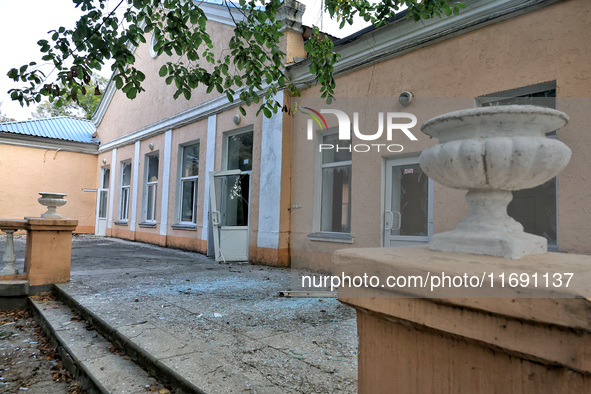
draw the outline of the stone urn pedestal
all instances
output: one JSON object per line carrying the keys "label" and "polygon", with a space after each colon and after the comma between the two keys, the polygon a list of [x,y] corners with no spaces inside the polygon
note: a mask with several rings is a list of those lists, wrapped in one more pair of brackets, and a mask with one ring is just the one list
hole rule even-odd
{"label": "stone urn pedestal", "polygon": [[63,217],[56,211],[57,207],[63,206],[68,202],[64,197],[67,195],[63,193],[47,192],[38,192],[42,196],[37,200],[40,204],[47,207],[47,211],[41,215],[42,218],[53,219],[60,219]]}
{"label": "stone urn pedestal", "polygon": [[560,128],[569,118],[559,111],[539,107],[509,106],[463,110],[434,118],[423,125],[424,132],[439,139],[439,144],[423,152],[420,163],[424,171],[435,180],[449,187],[468,190],[466,197],[472,211],[454,231],[434,235],[430,245],[338,250],[332,254],[331,275],[342,279],[337,295],[340,301],[356,309],[359,340],[358,393],[440,393],[519,394],[590,393],[591,383],[591,256],[546,252],[546,239],[522,232],[522,226],[506,214],[513,190],[536,186],[558,174],[566,165],[571,151],[559,141],[545,137],[545,133]]}
{"label": "stone urn pedestal", "polygon": [[548,241],[542,237],[525,233],[522,226],[507,214],[507,206],[512,199],[512,191],[535,187],[551,179],[563,170],[570,160],[571,152],[567,146],[556,139],[546,138],[545,134],[564,126],[568,121],[568,116],[563,112],[543,107],[514,105],[497,107],[475,108],[448,113],[429,120],[421,128],[425,134],[439,139],[439,144],[425,150],[420,157],[421,167],[429,177],[450,188],[467,189],[466,199],[470,207],[470,214],[453,231],[435,234],[430,241],[430,250],[481,254],[516,259],[526,255],[546,253]]}

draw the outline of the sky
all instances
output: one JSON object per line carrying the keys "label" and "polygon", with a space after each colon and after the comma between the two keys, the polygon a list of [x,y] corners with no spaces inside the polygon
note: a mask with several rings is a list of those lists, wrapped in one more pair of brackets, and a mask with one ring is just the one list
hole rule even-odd
{"label": "sky", "polygon": [[[17,68],[32,61],[42,64],[41,55],[37,41],[50,38],[49,31],[61,27],[72,28],[82,13],[74,7],[72,0],[0,0],[0,98],[2,114],[17,120],[24,120],[32,118],[31,113],[36,109],[32,107],[21,107],[18,102],[13,102],[7,92],[10,89],[23,86],[10,80],[6,75],[11,68]],[[344,30],[340,31],[337,23],[321,12],[322,0],[299,0],[307,6],[302,23],[309,26],[313,25],[322,26],[323,30],[338,37],[344,37],[368,25],[361,22],[356,23],[353,27],[347,26]],[[52,70],[51,65],[41,69],[47,74]],[[110,75],[110,71],[103,69],[103,75],[108,79]],[[111,4],[119,3],[111,0]]]}

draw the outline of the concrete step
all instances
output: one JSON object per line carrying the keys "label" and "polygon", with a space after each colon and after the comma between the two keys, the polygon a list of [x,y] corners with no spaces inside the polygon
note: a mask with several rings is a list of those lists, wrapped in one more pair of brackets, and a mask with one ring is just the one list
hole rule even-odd
{"label": "concrete step", "polygon": [[12,297],[27,296],[29,291],[29,282],[26,280],[6,280],[2,279],[4,280],[0,280],[0,297]]}
{"label": "concrete step", "polygon": [[[122,350],[128,355],[139,365],[153,376],[157,376],[159,381],[169,387],[175,393],[202,394],[205,392],[194,384],[194,383],[150,352],[149,347],[142,346],[132,339],[138,333],[126,333],[129,335],[125,335],[119,330],[112,326],[72,297],[58,285],[53,285],[53,292],[57,299],[62,302],[86,320],[98,333]],[[150,341],[156,344],[161,344],[174,343],[171,338],[162,338],[157,336],[151,338]]]}
{"label": "concrete step", "polygon": [[38,322],[51,339],[59,353],[63,363],[77,380],[90,392],[107,393],[139,393],[146,392],[146,388],[156,389],[164,387],[121,351],[117,349],[82,318],[65,304],[59,301],[47,297],[43,298],[39,297],[35,299],[30,298],[31,309]]}

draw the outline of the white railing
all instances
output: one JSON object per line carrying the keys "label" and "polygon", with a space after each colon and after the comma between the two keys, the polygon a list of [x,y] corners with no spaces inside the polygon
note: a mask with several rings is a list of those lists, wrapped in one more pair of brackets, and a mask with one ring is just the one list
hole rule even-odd
{"label": "white railing", "polygon": [[20,229],[25,229],[26,224],[26,220],[18,220],[0,219],[0,231],[6,233],[6,239],[5,248],[2,261],[4,265],[0,271],[0,275],[17,275],[18,273],[15,264],[16,257],[14,249],[14,233]]}

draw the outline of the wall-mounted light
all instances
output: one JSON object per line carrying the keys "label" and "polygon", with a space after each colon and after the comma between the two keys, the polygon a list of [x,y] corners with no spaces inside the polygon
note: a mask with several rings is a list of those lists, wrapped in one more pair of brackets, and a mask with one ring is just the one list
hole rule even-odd
{"label": "wall-mounted light", "polygon": [[151,151],[154,149],[154,144],[153,143],[149,143],[149,145],[148,146]]}
{"label": "wall-mounted light", "polygon": [[399,103],[403,106],[405,107],[411,104],[413,100],[413,94],[409,91],[405,91],[401,93],[399,97]]}
{"label": "wall-mounted light", "polygon": [[102,161],[103,164],[106,164],[107,160],[106,162],[106,159],[103,158]]}
{"label": "wall-mounted light", "polygon": [[240,115],[236,115],[233,117],[233,121],[235,125],[239,125],[241,121],[241,117]]}

